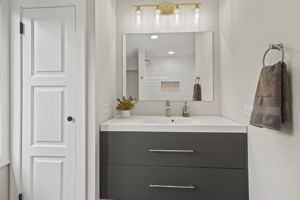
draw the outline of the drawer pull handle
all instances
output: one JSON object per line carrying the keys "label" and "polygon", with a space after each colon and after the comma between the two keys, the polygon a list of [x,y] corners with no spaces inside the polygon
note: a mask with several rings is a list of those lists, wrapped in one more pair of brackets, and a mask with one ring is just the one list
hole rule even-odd
{"label": "drawer pull handle", "polygon": [[166,189],[195,189],[196,187],[192,185],[183,186],[175,185],[162,185],[154,184],[150,184],[149,187],[151,188]]}
{"label": "drawer pull handle", "polygon": [[156,149],[149,149],[149,152],[158,153],[193,153],[196,151],[192,150],[170,150]]}

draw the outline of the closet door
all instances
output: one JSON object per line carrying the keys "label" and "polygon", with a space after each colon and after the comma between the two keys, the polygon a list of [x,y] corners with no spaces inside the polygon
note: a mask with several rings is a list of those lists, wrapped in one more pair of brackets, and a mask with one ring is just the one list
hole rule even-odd
{"label": "closet door", "polygon": [[71,7],[63,7],[59,8],[48,8],[22,9],[24,28],[24,34],[22,38],[23,93],[22,148],[22,174],[23,200],[75,200],[75,173],[76,165],[75,160],[76,126],[76,121],[74,118],[76,109],[75,94],[76,63],[72,60],[76,57],[74,49],[75,42],[75,8]]}

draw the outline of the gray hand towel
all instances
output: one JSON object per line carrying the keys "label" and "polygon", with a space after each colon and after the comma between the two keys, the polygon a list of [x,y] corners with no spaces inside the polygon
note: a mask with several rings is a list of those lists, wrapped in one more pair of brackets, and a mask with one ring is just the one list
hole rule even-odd
{"label": "gray hand towel", "polygon": [[195,83],[194,87],[193,98],[194,101],[202,101],[202,89],[200,84],[199,83]]}
{"label": "gray hand towel", "polygon": [[257,88],[254,102],[253,111],[251,117],[250,124],[259,127],[264,128],[268,128],[278,130],[281,128],[281,124],[286,121],[290,120],[290,100],[289,87],[287,67],[284,62],[280,62],[275,65],[264,67],[261,72]]}

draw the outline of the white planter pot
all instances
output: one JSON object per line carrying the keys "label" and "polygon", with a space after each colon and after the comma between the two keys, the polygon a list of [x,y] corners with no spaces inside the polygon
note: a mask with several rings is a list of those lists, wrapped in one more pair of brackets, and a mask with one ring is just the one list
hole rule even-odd
{"label": "white planter pot", "polygon": [[121,111],[121,114],[123,118],[127,118],[130,117],[130,110],[123,110],[125,111]]}

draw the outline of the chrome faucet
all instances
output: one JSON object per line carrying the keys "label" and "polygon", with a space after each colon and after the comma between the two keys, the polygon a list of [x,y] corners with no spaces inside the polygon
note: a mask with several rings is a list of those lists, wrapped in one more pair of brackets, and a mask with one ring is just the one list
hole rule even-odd
{"label": "chrome faucet", "polygon": [[168,100],[166,100],[166,117],[171,117],[171,112],[170,101]]}
{"label": "chrome faucet", "polygon": [[190,117],[190,110],[188,106],[188,104],[186,101],[183,108],[182,116],[185,117]]}

